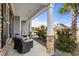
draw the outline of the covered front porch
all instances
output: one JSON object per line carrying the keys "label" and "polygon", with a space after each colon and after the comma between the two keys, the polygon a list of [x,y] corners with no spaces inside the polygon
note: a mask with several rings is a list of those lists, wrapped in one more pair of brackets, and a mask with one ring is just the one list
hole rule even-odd
{"label": "covered front porch", "polygon": [[[12,14],[8,16],[11,17],[12,16],[12,19],[8,19],[8,22],[5,17],[6,23],[4,20],[3,23],[4,21],[7,25],[8,26],[6,30],[9,32],[4,33],[5,35],[3,36],[7,35],[7,38],[6,39],[9,39],[4,42],[5,43],[3,47],[0,48],[1,50],[1,54],[4,55],[2,54],[10,56],[11,55],[12,56],[16,55],[17,56],[37,56],[35,55],[39,56],[43,56],[52,55],[54,54],[54,37],[53,24],[53,20],[52,22],[53,18],[52,15],[53,17],[53,9],[52,9],[54,6],[54,4],[50,3],[45,4],[43,3],[37,3],[39,4],[35,3],[28,3],[30,4],[26,3],[14,3],[10,4],[10,7]],[[15,50],[13,49],[14,45],[14,41],[13,41],[12,37],[15,36],[16,33],[23,35],[29,36],[31,38],[28,40],[32,39],[31,35],[32,29],[32,20],[41,14],[45,11],[47,10],[48,12],[48,14],[47,19],[48,17],[47,24],[47,42],[46,46],[48,47],[45,47],[40,44],[34,40],[33,41],[33,48],[28,52],[24,54],[20,54]],[[5,3],[3,6],[5,10],[2,12],[6,11],[6,8],[4,7],[7,7]],[[4,25],[3,25],[4,27],[6,26]],[[4,40],[4,39],[0,39],[3,40]],[[1,42],[0,44],[2,45]],[[13,16],[11,15],[13,14]],[[8,47],[9,45],[9,49]]]}

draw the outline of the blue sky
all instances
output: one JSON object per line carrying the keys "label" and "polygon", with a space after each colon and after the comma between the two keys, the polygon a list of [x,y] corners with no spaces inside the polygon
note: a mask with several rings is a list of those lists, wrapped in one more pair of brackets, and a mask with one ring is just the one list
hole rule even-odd
{"label": "blue sky", "polygon": [[[53,12],[52,12],[53,14],[52,18],[53,16],[53,25],[55,25],[61,23],[67,26],[71,26],[72,14],[70,11],[68,14],[64,14],[62,15],[58,13],[58,9],[64,6],[63,5],[62,3],[58,3],[56,4],[55,5],[53,9],[52,7]],[[46,11],[40,15],[33,20],[32,21],[32,26],[34,27],[38,26],[43,25],[47,26],[47,11]],[[78,28],[79,26],[78,27],[79,22],[77,24]],[[79,21],[79,17],[78,16],[78,21]]]}

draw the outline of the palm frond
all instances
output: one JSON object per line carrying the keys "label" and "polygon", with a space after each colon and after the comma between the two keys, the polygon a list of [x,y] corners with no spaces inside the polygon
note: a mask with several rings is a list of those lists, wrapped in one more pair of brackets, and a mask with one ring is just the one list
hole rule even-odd
{"label": "palm frond", "polygon": [[63,14],[68,13],[70,10],[70,6],[67,2],[65,5],[64,3],[64,6],[57,11],[61,14]]}
{"label": "palm frond", "polygon": [[79,10],[79,3],[71,3],[70,5],[73,10],[76,11],[78,8]]}

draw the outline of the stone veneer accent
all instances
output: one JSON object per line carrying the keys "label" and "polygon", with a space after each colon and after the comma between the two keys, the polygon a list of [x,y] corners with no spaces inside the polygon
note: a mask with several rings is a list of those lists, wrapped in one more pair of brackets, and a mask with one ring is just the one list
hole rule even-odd
{"label": "stone veneer accent", "polygon": [[11,38],[9,39],[8,40],[5,46],[1,49],[0,54],[2,56],[7,56],[7,54],[12,45],[13,41],[13,39]]}
{"label": "stone veneer accent", "polygon": [[52,35],[48,36],[47,37],[47,52],[50,54],[54,53],[54,36]]}

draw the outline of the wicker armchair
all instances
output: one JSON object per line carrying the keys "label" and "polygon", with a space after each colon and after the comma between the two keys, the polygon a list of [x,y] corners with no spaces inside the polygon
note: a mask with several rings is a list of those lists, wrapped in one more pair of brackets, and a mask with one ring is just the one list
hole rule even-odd
{"label": "wicker armchair", "polygon": [[30,50],[33,46],[33,40],[31,39],[27,40],[25,37],[18,35],[16,35],[13,37],[14,41],[14,49],[15,49],[20,53],[25,53],[29,51],[30,51]]}

